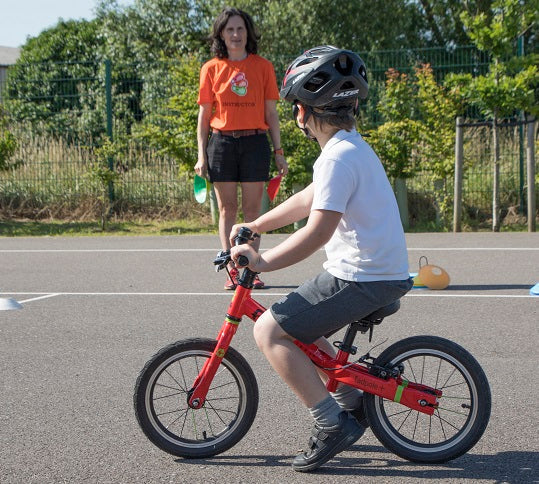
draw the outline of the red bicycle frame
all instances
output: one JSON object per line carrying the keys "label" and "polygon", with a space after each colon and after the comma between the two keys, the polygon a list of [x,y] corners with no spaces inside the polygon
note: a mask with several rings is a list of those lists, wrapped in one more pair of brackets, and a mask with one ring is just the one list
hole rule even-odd
{"label": "red bicycle frame", "polygon": [[[314,344],[304,344],[296,340],[295,344],[311,359],[316,366],[326,373],[329,379],[326,384],[328,391],[335,391],[339,382],[346,384],[364,391],[402,404],[410,408],[429,415],[433,414],[438,405],[438,400],[442,395],[441,391],[427,386],[409,381],[401,377],[386,379],[370,374],[367,367],[357,364],[348,364],[349,352],[338,350],[336,357],[330,356]],[[254,322],[267,310],[250,296],[253,289],[245,287],[240,284],[236,288],[233,298],[228,308],[226,317],[217,337],[217,343],[211,357],[206,360],[191,389],[189,401],[189,407],[196,409],[201,408],[204,404],[206,395],[219,366],[229,347],[233,337],[243,316],[247,316]]]}

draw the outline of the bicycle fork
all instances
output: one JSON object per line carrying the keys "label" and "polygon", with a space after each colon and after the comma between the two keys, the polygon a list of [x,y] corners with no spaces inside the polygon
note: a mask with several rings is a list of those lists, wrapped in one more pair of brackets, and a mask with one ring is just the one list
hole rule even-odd
{"label": "bicycle fork", "polygon": [[204,405],[207,393],[215,375],[230,345],[232,339],[236,332],[243,315],[247,316],[255,322],[266,309],[250,297],[251,289],[241,286],[237,286],[234,296],[230,304],[223,324],[217,337],[217,342],[211,357],[206,360],[189,393],[188,405],[194,409],[199,409]]}

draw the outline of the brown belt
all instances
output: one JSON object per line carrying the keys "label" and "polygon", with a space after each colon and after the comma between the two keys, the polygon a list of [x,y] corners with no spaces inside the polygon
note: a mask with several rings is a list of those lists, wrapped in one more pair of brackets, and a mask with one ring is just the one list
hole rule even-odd
{"label": "brown belt", "polygon": [[233,130],[229,131],[223,130],[212,129],[212,132],[216,134],[220,134],[224,136],[229,136],[237,138],[244,136],[249,136],[262,134],[266,134],[266,130],[255,129],[245,130]]}

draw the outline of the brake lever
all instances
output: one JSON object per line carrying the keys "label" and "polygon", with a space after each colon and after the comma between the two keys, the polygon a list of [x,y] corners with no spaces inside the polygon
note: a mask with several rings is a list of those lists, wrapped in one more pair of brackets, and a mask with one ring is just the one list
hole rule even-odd
{"label": "brake lever", "polygon": [[216,272],[218,272],[223,269],[227,266],[231,259],[230,252],[229,250],[223,251],[225,250],[222,250],[218,252],[216,257],[213,262],[216,267],[215,268]]}

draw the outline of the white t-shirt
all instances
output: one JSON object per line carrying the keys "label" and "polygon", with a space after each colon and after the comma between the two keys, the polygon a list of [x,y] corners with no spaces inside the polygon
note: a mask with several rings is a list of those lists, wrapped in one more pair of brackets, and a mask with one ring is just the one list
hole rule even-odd
{"label": "white t-shirt", "polygon": [[325,247],[328,260],[324,264],[324,268],[335,277],[351,281],[404,280],[409,278],[408,258],[405,238],[394,193],[378,157],[357,131],[340,130],[328,141],[314,165],[314,196],[311,210],[321,209],[339,212],[343,215],[334,234]]}

